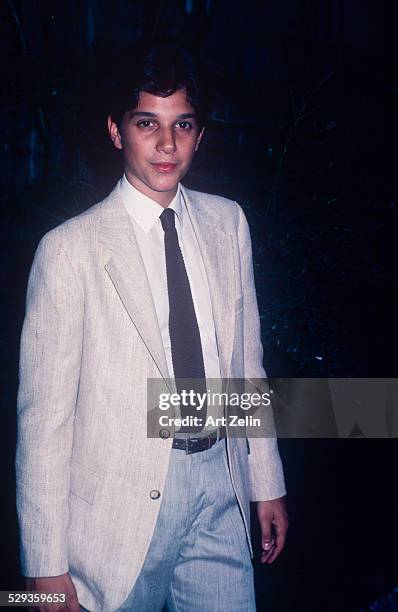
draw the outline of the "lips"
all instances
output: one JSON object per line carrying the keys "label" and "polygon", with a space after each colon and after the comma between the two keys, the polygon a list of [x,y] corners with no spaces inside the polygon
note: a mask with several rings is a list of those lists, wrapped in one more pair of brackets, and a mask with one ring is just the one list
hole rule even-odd
{"label": "lips", "polygon": [[152,163],[153,166],[156,171],[162,173],[170,173],[174,171],[176,169],[177,165],[176,163]]}

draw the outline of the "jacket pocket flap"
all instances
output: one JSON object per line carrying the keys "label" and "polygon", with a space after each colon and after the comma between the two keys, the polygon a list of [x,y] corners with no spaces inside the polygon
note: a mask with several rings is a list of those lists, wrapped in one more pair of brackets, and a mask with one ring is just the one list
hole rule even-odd
{"label": "jacket pocket flap", "polygon": [[87,502],[93,504],[96,491],[101,478],[101,476],[95,472],[76,462],[71,462],[70,485],[70,491],[75,495],[81,498]]}

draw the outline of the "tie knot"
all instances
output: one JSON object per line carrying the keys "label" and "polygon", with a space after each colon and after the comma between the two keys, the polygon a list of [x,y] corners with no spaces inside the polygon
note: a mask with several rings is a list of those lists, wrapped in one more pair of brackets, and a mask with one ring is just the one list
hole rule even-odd
{"label": "tie knot", "polygon": [[165,208],[165,210],[161,213],[160,218],[162,226],[164,231],[170,230],[175,228],[175,212],[174,210],[169,208]]}

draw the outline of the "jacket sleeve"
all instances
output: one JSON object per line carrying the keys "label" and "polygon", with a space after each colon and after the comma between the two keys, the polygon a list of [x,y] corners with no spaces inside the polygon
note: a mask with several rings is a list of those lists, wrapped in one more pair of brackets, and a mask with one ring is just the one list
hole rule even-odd
{"label": "jacket sleeve", "polygon": [[68,572],[67,530],[69,514],[68,509],[70,466],[73,436],[74,415],[79,379],[82,347],[83,311],[82,289],[56,229],[47,233],[40,242],[35,254],[28,282],[25,317],[21,337],[18,393],[17,402],[17,443],[16,458],[17,508],[20,530],[21,573],[26,576],[55,576]]}
{"label": "jacket sleeve", "polygon": [[[260,323],[254,279],[251,241],[248,223],[241,208],[238,204],[239,218],[238,234],[241,268],[242,286],[244,302],[244,357],[245,379],[257,381],[262,378],[264,388],[267,388],[265,379],[266,375],[263,365],[263,350],[261,339]],[[250,437],[250,429],[247,432],[250,449],[249,455],[250,495],[251,501],[263,501],[279,498],[286,494],[286,491],[282,466],[272,420],[263,436],[256,431],[254,437]]]}

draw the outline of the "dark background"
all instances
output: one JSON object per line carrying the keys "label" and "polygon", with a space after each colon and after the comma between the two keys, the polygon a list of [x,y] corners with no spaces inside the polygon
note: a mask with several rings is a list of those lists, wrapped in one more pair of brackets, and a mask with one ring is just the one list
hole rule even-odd
{"label": "dark background", "polygon": [[[397,284],[394,263],[398,208],[393,186],[395,155],[387,157],[384,152],[393,141],[392,131],[398,85],[392,50],[386,31],[383,4],[365,0],[272,0],[264,1],[190,0],[138,1],[72,0],[66,2],[7,0],[0,3],[1,93],[0,97],[1,223],[0,299],[2,320],[0,375],[2,394],[1,488],[2,532],[0,589],[23,588],[19,575],[14,490],[15,405],[19,338],[23,316],[27,276],[38,240],[49,229],[107,195],[120,173],[120,161],[106,136],[103,75],[117,65],[118,54],[138,39],[163,36],[196,49],[218,89],[205,141],[184,183],[189,187],[234,198],[243,206],[251,226],[266,368],[270,376],[325,377],[395,377],[397,372],[394,290]],[[324,611],[369,609],[372,601],[387,596],[398,582],[398,495],[395,440],[324,440],[280,440],[280,447],[286,471],[291,527],[287,549],[272,567],[255,566],[259,609],[270,612],[311,610]]]}

